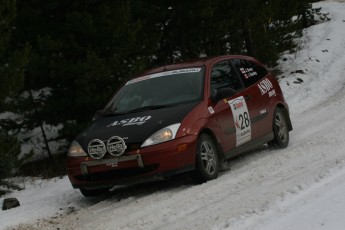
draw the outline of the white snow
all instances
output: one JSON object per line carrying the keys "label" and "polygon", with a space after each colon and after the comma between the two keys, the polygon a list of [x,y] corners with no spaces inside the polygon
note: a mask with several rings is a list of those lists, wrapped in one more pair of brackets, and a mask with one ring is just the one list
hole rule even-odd
{"label": "white snow", "polygon": [[[45,158],[48,156],[44,139],[40,125],[32,129],[21,128],[17,135],[18,140],[21,144],[21,152],[18,156],[21,158],[28,154],[32,151],[33,155],[29,160],[35,160]],[[43,121],[42,126],[49,144],[49,148],[51,153],[59,153],[59,148],[62,146],[67,144],[67,141],[63,139],[57,140],[53,140],[58,137],[59,131],[63,128],[62,124],[53,125],[47,124]],[[36,102],[45,98],[51,94],[52,88],[46,87],[39,90],[31,90],[32,97]],[[17,124],[23,123],[24,117],[26,115],[20,115],[12,113],[13,112],[6,112],[0,113],[0,120],[4,120],[9,119],[14,120]],[[22,99],[27,99],[31,97],[29,91],[24,91],[19,97]]]}
{"label": "white snow", "polygon": [[[289,104],[294,130],[290,134],[290,145],[284,150],[271,150],[264,147],[235,159],[231,163],[231,170],[221,174],[218,179],[199,185],[192,184],[187,177],[180,177],[173,180],[118,188],[108,195],[90,199],[84,198],[77,190],[73,190],[67,178],[47,180],[30,180],[24,177],[25,190],[14,192],[5,197],[17,197],[21,203],[20,207],[0,212],[0,229],[177,229],[211,229],[218,230],[231,229],[284,230],[345,229],[345,219],[345,104],[345,2],[329,1],[314,3],[315,8],[321,6],[324,12],[329,12],[331,20],[306,29],[300,49],[296,54],[284,54],[285,61],[280,62],[283,72],[280,83]],[[295,84],[297,78],[303,79],[303,83]],[[303,70],[304,74],[298,73],[290,74],[298,70]]]}
{"label": "white snow", "polygon": [[[28,159],[31,161],[39,159],[43,159],[49,156],[47,150],[46,152],[46,147],[41,128],[39,126],[29,130],[22,130],[17,136],[20,141],[27,140],[21,144],[21,152],[20,157],[22,157],[29,153],[33,151],[34,155]],[[58,137],[59,131],[63,128],[63,124],[54,125],[50,125],[43,122],[42,126],[48,141],[50,151],[52,154],[59,153],[59,148],[64,145],[66,145],[66,140],[62,139],[58,140],[53,140]]]}

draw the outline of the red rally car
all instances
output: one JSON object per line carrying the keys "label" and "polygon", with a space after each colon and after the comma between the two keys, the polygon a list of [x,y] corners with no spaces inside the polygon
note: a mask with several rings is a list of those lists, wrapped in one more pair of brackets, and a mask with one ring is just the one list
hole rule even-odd
{"label": "red rally car", "polygon": [[83,195],[90,196],[97,194],[116,185],[151,178],[161,178],[189,171],[199,183],[217,178],[219,171],[227,160],[249,149],[266,143],[270,146],[285,148],[289,141],[289,133],[292,129],[288,108],[279,85],[275,78],[263,65],[253,58],[245,56],[226,55],[217,57],[201,59],[152,69],[139,76],[128,81],[120,88],[90,126],[81,133],[71,145],[68,153],[67,168],[69,178],[74,188],[79,188]]}

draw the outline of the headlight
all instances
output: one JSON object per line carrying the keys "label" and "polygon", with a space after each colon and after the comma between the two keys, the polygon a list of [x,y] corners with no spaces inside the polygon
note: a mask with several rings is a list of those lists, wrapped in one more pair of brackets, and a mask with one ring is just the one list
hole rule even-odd
{"label": "headlight", "polygon": [[179,123],[177,123],[164,128],[156,132],[152,135],[143,143],[141,147],[144,147],[160,143],[168,141],[174,139],[176,135],[177,131],[181,124]]}
{"label": "headlight", "polygon": [[87,156],[86,152],[85,152],[79,144],[78,142],[74,141],[73,141],[70,147],[68,152],[68,156],[72,157],[76,157]]}

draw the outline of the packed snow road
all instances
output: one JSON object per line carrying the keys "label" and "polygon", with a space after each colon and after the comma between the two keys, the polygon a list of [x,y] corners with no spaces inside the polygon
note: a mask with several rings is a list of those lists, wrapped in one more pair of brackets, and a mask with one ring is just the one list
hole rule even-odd
{"label": "packed snow road", "polygon": [[[20,208],[1,213],[0,222],[3,228],[24,222],[24,224],[17,225],[15,229],[233,229],[342,229],[345,224],[344,216],[339,211],[345,204],[343,193],[345,189],[345,59],[345,3],[333,2],[317,2],[314,7],[322,7],[324,12],[329,12],[331,20],[312,27],[306,30],[300,51],[294,54],[284,54],[284,61],[280,64],[284,73],[280,83],[289,103],[294,130],[290,134],[290,145],[284,150],[271,150],[264,146],[241,156],[231,161],[231,170],[220,175],[218,179],[199,185],[194,185],[188,177],[182,176],[170,180],[116,189],[107,196],[90,199],[84,198],[70,187],[67,178],[42,185],[43,189],[30,188],[31,196],[24,191],[13,194],[37,201],[24,203]],[[34,209],[36,213],[27,213]]]}

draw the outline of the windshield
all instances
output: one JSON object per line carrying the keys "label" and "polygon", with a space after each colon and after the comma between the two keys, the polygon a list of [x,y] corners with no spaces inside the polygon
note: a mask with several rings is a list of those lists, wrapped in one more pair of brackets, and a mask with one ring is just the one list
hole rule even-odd
{"label": "windshield", "polygon": [[105,108],[103,115],[119,114],[124,113],[135,112],[147,109],[151,109],[167,107],[182,104],[198,101],[202,99],[203,93],[204,71],[203,66],[198,68],[191,68],[162,72],[141,77],[128,81],[118,92]]}

